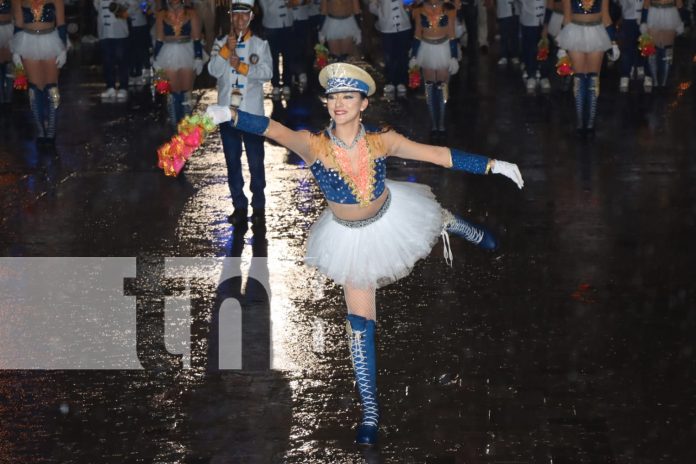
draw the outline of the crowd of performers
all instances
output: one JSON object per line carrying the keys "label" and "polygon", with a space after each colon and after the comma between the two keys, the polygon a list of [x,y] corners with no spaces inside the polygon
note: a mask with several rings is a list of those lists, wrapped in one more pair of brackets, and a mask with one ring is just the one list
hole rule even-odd
{"label": "crowd of performers", "polygon": [[[375,16],[374,27],[380,33],[385,72],[384,95],[389,98],[406,98],[408,85],[422,80],[434,138],[444,133],[449,78],[458,73],[463,56],[461,43],[471,52],[476,53],[478,3],[495,6],[500,40],[499,66],[519,66],[528,94],[550,91],[555,59],[565,60],[573,74],[564,78],[563,87],[572,86],[576,102],[577,128],[581,131],[594,129],[599,91],[599,75],[604,57],[620,61],[619,91],[627,92],[631,78],[640,79],[645,93],[657,86],[667,86],[673,61],[675,37],[690,23],[690,11],[684,0],[427,0],[411,3],[405,0],[318,0],[260,0],[254,11],[262,17],[257,32],[269,43],[272,62],[272,98],[290,97],[292,86],[306,88],[316,42],[328,46],[328,62],[341,61],[359,53],[365,29],[362,24],[363,8]],[[220,21],[221,9],[215,0],[93,0],[106,89],[100,94],[104,101],[127,101],[129,86],[163,79],[168,83],[167,110],[173,126],[193,108],[192,92],[197,75],[202,72],[216,38],[227,31],[227,21]],[[39,143],[54,143],[57,112],[60,101],[58,77],[70,47],[66,24],[63,0],[0,0],[0,102],[9,102],[16,68],[27,77],[30,104]]]}
{"label": "crowd of performers", "polygon": [[[345,288],[351,354],[363,412],[357,443],[375,444],[379,427],[375,361],[376,289],[407,275],[418,260],[428,255],[440,234],[448,245],[449,232],[487,250],[497,247],[496,239],[484,228],[442,209],[427,186],[389,181],[386,177],[386,159],[392,155],[476,174],[502,174],[522,189],[523,179],[515,164],[444,147],[413,142],[388,128],[368,127],[360,119],[376,89],[374,79],[364,70],[345,61],[358,52],[362,39],[362,4],[357,0],[258,0],[232,0],[224,30],[215,30],[214,10],[209,3],[188,4],[186,0],[170,0],[165,2],[94,0],[106,88],[100,96],[106,101],[126,101],[130,84],[140,82],[151,66],[156,75],[149,77],[167,82],[167,111],[174,126],[193,110],[192,93],[196,76],[205,70],[217,80],[218,100],[207,112],[220,129],[234,211],[227,220],[236,226],[248,223],[249,206],[253,209],[252,222],[264,222],[264,137],[271,138],[304,158],[330,206],[311,229],[306,261]],[[609,0],[497,0],[502,66],[520,64],[528,91],[551,89],[549,63],[542,55],[556,54],[571,67],[578,130],[591,132],[595,124],[600,72],[605,55],[615,61],[622,55],[620,89],[627,89],[630,76],[644,68],[644,89],[667,85],[676,34],[682,33],[687,16],[681,0],[621,0],[620,47],[617,43],[617,26],[610,13]],[[475,36],[476,2],[429,0],[406,6],[402,0],[369,0],[367,5],[381,34],[386,80],[383,91],[386,98],[406,97],[411,75],[421,75],[433,133],[444,133],[449,80],[459,72],[463,42],[470,53],[477,46]],[[11,98],[12,79],[26,78],[38,143],[52,144],[56,135],[56,118],[60,100],[57,75],[67,61],[69,44],[63,0],[0,0],[0,95],[5,103]],[[264,116],[264,83],[271,81],[273,99],[291,94],[291,86],[306,87],[314,42],[325,43],[332,61],[318,75],[326,94],[330,125],[321,132],[294,131]],[[245,150],[251,177],[252,203],[244,196],[241,160]],[[262,14],[260,34],[253,32],[252,23],[258,13]],[[654,53],[638,54],[638,43],[652,45]],[[461,41],[466,26],[470,33]]]}

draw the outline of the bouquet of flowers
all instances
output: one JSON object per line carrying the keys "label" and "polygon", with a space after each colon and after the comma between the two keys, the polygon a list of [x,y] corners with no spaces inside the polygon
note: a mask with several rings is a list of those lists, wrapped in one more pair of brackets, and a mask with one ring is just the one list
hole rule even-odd
{"label": "bouquet of flowers", "polygon": [[165,175],[175,177],[180,173],[186,162],[197,148],[201,145],[207,134],[214,130],[216,126],[211,118],[207,116],[199,114],[185,117],[179,124],[177,128],[177,134],[172,137],[170,141],[159,147],[157,151],[158,159],[158,167],[164,170]]}
{"label": "bouquet of flowers", "polygon": [[641,56],[646,57],[650,57],[656,53],[656,49],[653,38],[648,34],[644,34],[639,37],[638,46]]}
{"label": "bouquet of flowers", "polygon": [[572,63],[569,56],[566,55],[558,59],[556,66],[556,72],[560,77],[570,76],[574,74],[572,67]]}
{"label": "bouquet of flowers", "polygon": [[25,71],[22,66],[17,66],[19,67],[15,67],[15,76],[14,80],[13,87],[16,90],[24,91],[28,89],[28,79]]}
{"label": "bouquet of flowers", "polygon": [[169,81],[166,77],[163,71],[159,70],[155,76],[152,83],[157,94],[162,95],[168,95],[171,91],[171,86]]}
{"label": "bouquet of flowers", "polygon": [[321,43],[317,43],[314,47],[315,55],[314,68],[318,70],[322,69],[329,64],[328,55],[329,57],[329,50],[325,45]]}
{"label": "bouquet of flowers", "polygon": [[408,71],[408,87],[412,89],[416,89],[420,87],[421,83],[421,74],[418,66],[413,66]]}
{"label": "bouquet of flowers", "polygon": [[537,52],[536,61],[547,61],[549,54],[549,44],[548,39],[542,38],[537,45]]}

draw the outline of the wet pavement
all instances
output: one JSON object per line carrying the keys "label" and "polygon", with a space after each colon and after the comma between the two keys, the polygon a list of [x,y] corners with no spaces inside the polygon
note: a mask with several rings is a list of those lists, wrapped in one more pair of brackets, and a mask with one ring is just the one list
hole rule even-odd
{"label": "wet pavement", "polygon": [[[448,144],[518,163],[526,181],[522,192],[502,178],[471,176],[413,162],[390,161],[389,178],[430,184],[443,206],[485,224],[499,236],[502,247],[489,254],[453,238],[454,267],[445,266],[440,245],[404,279],[378,292],[378,381],[382,412],[381,446],[361,451],[352,442],[359,415],[344,331],[342,290],[301,264],[306,234],[323,207],[321,195],[301,161],[280,147],[267,144],[267,227],[235,230],[225,221],[231,209],[219,136],[213,134],[178,179],[167,178],[156,167],[155,148],[169,136],[161,106],[144,90],[125,104],[100,103],[99,70],[89,49],[77,50],[61,83],[63,97],[56,153],[34,148],[29,115],[23,97],[0,118],[0,257],[131,257],[138,272],[124,280],[123,292],[137,300],[138,355],[144,370],[0,370],[0,463],[565,463],[696,463],[696,338],[695,248],[690,245],[696,222],[696,94],[691,85],[696,70],[682,43],[671,89],[646,96],[635,88],[627,95],[619,95],[616,69],[604,72],[596,136],[582,140],[575,135],[571,95],[555,89],[550,95],[527,97],[517,72],[497,69],[495,54],[481,56],[477,64],[465,66],[452,86]],[[417,140],[427,141],[428,127],[423,96],[393,103],[374,97],[365,119],[388,123]],[[191,298],[190,359],[162,347],[166,297]],[[216,369],[217,348],[222,344],[220,307],[231,298],[239,301],[242,317],[241,369]],[[295,127],[323,127],[327,121],[320,99],[311,91],[280,103],[266,100],[267,112]],[[0,321],[8,321],[24,308],[2,303]],[[215,99],[213,90],[199,90],[201,108]],[[3,366],[17,355],[3,343]],[[173,278],[166,270],[171,263],[181,266]],[[237,276],[218,285],[222,274]],[[231,259],[173,260],[186,257]]]}

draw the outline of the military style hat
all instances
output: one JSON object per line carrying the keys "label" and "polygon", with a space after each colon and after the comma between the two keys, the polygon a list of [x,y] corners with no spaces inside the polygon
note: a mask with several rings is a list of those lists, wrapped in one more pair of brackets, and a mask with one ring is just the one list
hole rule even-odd
{"label": "military style hat", "polygon": [[253,10],[255,0],[232,0],[230,7],[230,13],[240,12],[243,13],[249,12]]}
{"label": "military style hat", "polygon": [[374,80],[366,71],[357,66],[343,62],[339,62],[328,65],[322,69],[319,75],[319,79],[320,85],[326,89],[326,94],[355,91],[362,93],[367,96],[374,94],[376,87]]}

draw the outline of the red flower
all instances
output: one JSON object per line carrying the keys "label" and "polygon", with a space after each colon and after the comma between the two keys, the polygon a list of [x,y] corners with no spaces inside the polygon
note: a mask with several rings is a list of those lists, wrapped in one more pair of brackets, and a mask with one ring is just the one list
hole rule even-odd
{"label": "red flower", "polygon": [[158,94],[163,95],[169,94],[171,91],[171,86],[168,80],[164,79],[156,79],[155,84],[155,88]]}
{"label": "red flower", "polygon": [[420,87],[421,81],[421,75],[419,69],[416,67],[409,69],[408,78],[408,87],[412,89],[416,89]]}
{"label": "red flower", "polygon": [[28,79],[23,67],[15,67],[15,77],[13,87],[15,90],[24,91],[28,89]]}

